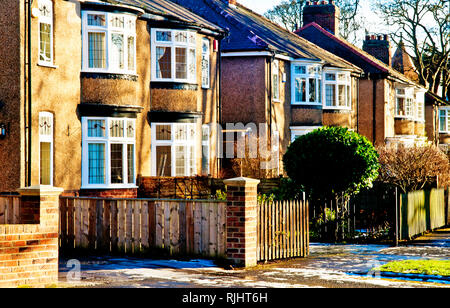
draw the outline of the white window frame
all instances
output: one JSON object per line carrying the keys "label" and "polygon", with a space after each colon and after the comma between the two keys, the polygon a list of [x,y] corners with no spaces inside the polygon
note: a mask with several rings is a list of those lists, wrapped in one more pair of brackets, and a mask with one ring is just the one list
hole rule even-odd
{"label": "white window frame", "polygon": [[[280,96],[281,88],[280,90],[281,85],[280,78],[280,61],[276,59],[272,61],[272,100],[276,102],[280,102]],[[276,76],[277,86],[277,91],[275,91],[275,78]]]}
{"label": "white window frame", "polygon": [[[156,148],[159,146],[171,146],[171,177],[180,176],[194,176],[197,174],[196,153],[198,148],[197,146],[197,132],[195,123],[152,123],[151,128],[151,134],[152,140],[151,145],[152,167],[152,176],[157,176],[157,153]],[[176,175],[176,146],[186,146],[185,175]],[[171,140],[156,140],[156,125],[165,125],[171,127]],[[176,140],[176,134],[175,134],[177,126],[186,126],[187,130],[187,137],[189,133],[189,128],[193,130],[194,134],[192,139],[187,138],[186,140]],[[195,164],[191,167],[190,161],[190,154],[192,154],[192,160]],[[189,153],[191,148],[193,148],[193,153]]]}
{"label": "white window frame", "polygon": [[[152,70],[152,81],[175,82],[197,84],[197,37],[197,33],[193,31],[185,30],[164,29],[160,28],[155,28],[151,30],[151,56],[152,60],[151,64]],[[171,78],[158,78],[156,71],[157,64],[156,49],[158,47],[171,47]],[[187,68],[187,78],[176,78],[176,48],[186,48],[187,54],[187,58],[186,62]],[[171,32],[171,41],[157,41],[156,32]],[[175,39],[176,32],[187,33],[187,38],[186,42],[176,42]],[[191,75],[189,72],[189,67],[191,63],[191,58],[190,49],[195,51],[194,67],[193,69],[195,74]],[[190,38],[194,38],[194,42],[191,42]]]}
{"label": "white window frame", "polygon": [[[47,186],[53,186],[53,179],[54,147],[54,117],[52,113],[48,112],[39,112],[39,145],[42,143],[50,143],[50,184]],[[43,117],[50,119],[52,123],[48,124],[44,123],[50,128],[50,134],[42,134],[41,131],[41,125],[45,125],[44,124],[40,122]],[[39,163],[39,182],[41,177],[40,171],[41,169],[40,163]],[[40,162],[41,156],[41,152],[39,148],[39,162]]]}
{"label": "white window frame", "polygon": [[[351,73],[352,72],[340,69],[334,69],[328,68],[323,70],[323,75],[322,79],[323,81],[323,85],[321,89],[322,90],[323,104],[323,109],[328,110],[352,110],[352,80]],[[334,106],[327,106],[326,92],[327,85],[335,86],[336,100]],[[344,86],[345,90],[345,101],[347,105],[343,106],[339,106],[339,86]],[[335,74],[335,80],[327,80],[326,78],[327,74]],[[339,75],[345,75],[345,80],[339,80]]]}
{"label": "white window frame", "polygon": [[416,91],[415,94],[415,120],[418,122],[425,122],[425,92],[421,91]]}
{"label": "white window frame", "polygon": [[210,87],[210,79],[211,75],[210,70],[211,59],[210,52],[211,48],[210,47],[210,40],[207,38],[203,38],[202,41],[202,88],[205,89],[209,89]]}
{"label": "white window frame", "polygon": [[[414,120],[416,116],[415,115],[417,111],[416,106],[416,100],[413,88],[404,87],[400,86],[396,86],[398,87],[395,87],[395,118],[401,119],[405,119]],[[398,106],[398,102],[399,98],[403,98],[404,99],[405,109],[405,114],[400,114]],[[405,94],[400,94],[398,90],[403,90]]]}
{"label": "white window frame", "polygon": [[[450,107],[441,107],[437,110],[439,111],[438,117],[439,115],[439,133],[444,134],[450,134]],[[445,122],[444,125],[444,130],[441,130],[441,122],[443,117]],[[445,114],[444,117],[441,116],[442,112],[446,113]]]}
{"label": "white window frame", "polygon": [[[87,11],[82,11],[82,30],[83,44],[82,48],[83,52],[82,63],[82,71],[85,72],[102,73],[123,74],[136,75],[137,56],[136,55],[136,25],[137,17],[133,15],[124,13],[117,13],[98,11]],[[89,33],[105,33],[105,68],[89,68]],[[119,34],[123,35],[123,58],[124,68],[122,69],[113,66],[111,62],[110,63],[111,57],[112,35],[115,34]],[[128,37],[134,37],[134,60],[134,69],[128,69]],[[88,25],[88,16],[92,14],[95,15],[105,15],[105,26],[92,26]],[[122,28],[113,27],[111,19],[115,17],[124,17],[124,27]]]}
{"label": "white window frame", "polygon": [[297,139],[296,138],[307,134],[312,132],[313,131],[322,127],[323,126],[292,126],[294,127],[290,127],[291,135],[291,142],[293,142]]}
{"label": "white window frame", "polygon": [[[302,62],[296,62],[291,62],[291,94],[292,92],[291,104],[294,105],[318,106],[322,106],[322,80],[323,76],[322,75],[322,64],[318,63]],[[296,101],[296,79],[298,78],[305,79],[306,85],[306,94],[305,101]],[[316,85],[316,100],[313,102],[309,102],[310,94],[310,79],[315,79]],[[305,73],[296,73],[296,67],[305,67]],[[315,71],[312,74],[311,71]]]}
{"label": "white window frame", "polygon": [[[82,189],[112,189],[137,188],[136,183],[136,120],[132,118],[97,117],[82,117]],[[105,173],[105,184],[89,184],[89,144],[105,144],[105,163],[104,167]],[[111,144],[123,144],[122,166],[124,182],[119,184],[115,183],[111,183]],[[88,120],[100,120],[105,121],[105,137],[88,137]],[[123,131],[123,137],[111,137],[110,132],[111,122],[115,120],[124,120]],[[128,145],[133,145],[134,149],[133,168],[134,174],[132,183],[128,183]],[[127,130],[129,121],[133,126],[133,137],[128,137]]]}
{"label": "white window frame", "polygon": [[[38,3],[39,16],[38,17],[38,43],[39,49],[38,60],[38,64],[44,66],[53,66],[54,62],[54,30],[53,15],[54,17],[53,1],[49,0],[39,0]],[[41,60],[41,44],[40,25],[42,24],[46,24],[50,25],[50,58],[46,60]],[[45,8],[50,10],[50,16],[43,16],[42,10]]]}
{"label": "white window frame", "polygon": [[[210,174],[211,156],[211,128],[209,124],[204,124],[206,125],[202,125],[202,172],[205,176]],[[205,157],[206,159],[207,170],[203,170],[203,153],[206,153]],[[207,135],[207,140],[203,139],[204,135]]]}

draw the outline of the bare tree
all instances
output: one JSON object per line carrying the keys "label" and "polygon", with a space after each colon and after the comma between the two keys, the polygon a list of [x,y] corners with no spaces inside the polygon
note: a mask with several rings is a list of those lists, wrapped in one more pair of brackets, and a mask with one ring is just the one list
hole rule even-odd
{"label": "bare tree", "polygon": [[446,187],[450,186],[450,166],[448,157],[438,148],[434,146],[412,147],[399,146],[397,147],[388,146],[377,149],[380,155],[379,159],[381,166],[379,180],[397,186],[404,192],[419,190],[429,186],[437,184],[442,187]]}
{"label": "bare tree", "polygon": [[[294,31],[303,25],[302,14],[303,8],[307,1],[308,0],[285,0],[268,11],[264,14],[267,18],[279,24],[290,31]],[[341,12],[340,17],[340,36],[352,42],[356,42],[356,33],[362,26],[362,20],[358,17],[359,1],[361,0],[337,0],[336,5],[340,7]]]}
{"label": "bare tree", "polygon": [[[392,40],[398,44],[402,41],[405,44],[406,50],[414,61],[419,77],[421,84],[425,86],[431,91],[443,97],[447,97],[450,85],[450,65],[449,61],[450,49],[450,6],[447,0],[377,0],[376,5],[381,14],[388,25],[397,27],[400,29],[391,35]],[[438,93],[439,85],[442,85],[443,93]]]}

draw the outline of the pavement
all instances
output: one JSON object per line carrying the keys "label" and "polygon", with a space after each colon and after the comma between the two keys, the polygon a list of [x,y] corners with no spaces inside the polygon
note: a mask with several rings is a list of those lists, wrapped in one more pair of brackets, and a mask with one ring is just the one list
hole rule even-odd
{"label": "pavement", "polygon": [[379,245],[336,245],[312,243],[310,247],[310,256],[306,258],[272,262],[243,270],[239,269],[227,270],[218,266],[211,260],[200,259],[184,261],[107,257],[91,257],[60,261],[60,287],[93,288],[253,288],[375,288],[381,287],[394,288],[450,288],[450,282],[444,279],[392,277],[383,277],[382,273],[370,271],[374,268],[391,261],[414,259],[423,259],[450,260],[450,229],[442,229],[419,238],[415,241],[398,247]]}

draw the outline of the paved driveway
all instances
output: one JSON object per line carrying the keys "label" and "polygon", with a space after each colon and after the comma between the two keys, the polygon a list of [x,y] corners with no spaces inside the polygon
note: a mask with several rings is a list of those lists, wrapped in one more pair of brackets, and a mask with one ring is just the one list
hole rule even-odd
{"label": "paved driveway", "polygon": [[[245,288],[267,287],[272,288],[340,287],[450,287],[447,281],[411,281],[383,278],[377,273],[369,272],[372,268],[394,260],[417,259],[437,259],[450,260],[450,229],[439,231],[433,235],[418,239],[417,243],[399,247],[393,247],[377,245],[339,245],[311,244],[310,250],[312,255],[306,259],[298,259],[261,265],[255,268],[247,270],[227,270],[217,267],[211,260],[193,260],[189,261],[159,260],[108,257],[79,259],[80,262],[72,260],[67,268],[67,259],[61,261],[60,281],[62,286],[77,287],[115,287],[184,288],[226,287]],[[80,264],[80,275],[78,278],[76,268]]]}

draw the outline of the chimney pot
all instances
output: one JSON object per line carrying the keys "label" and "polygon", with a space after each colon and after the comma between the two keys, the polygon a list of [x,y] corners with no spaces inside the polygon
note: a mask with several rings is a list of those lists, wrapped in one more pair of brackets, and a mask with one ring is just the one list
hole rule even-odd
{"label": "chimney pot", "polygon": [[386,33],[384,36],[384,40],[387,41],[389,40],[389,37]]}
{"label": "chimney pot", "polygon": [[365,41],[366,39],[366,41],[370,40],[370,35],[366,35]]}
{"label": "chimney pot", "polygon": [[231,5],[236,6],[237,2],[237,0],[228,0],[229,5]]}
{"label": "chimney pot", "polygon": [[308,2],[307,0],[305,5],[309,6],[310,4],[309,0]]}

